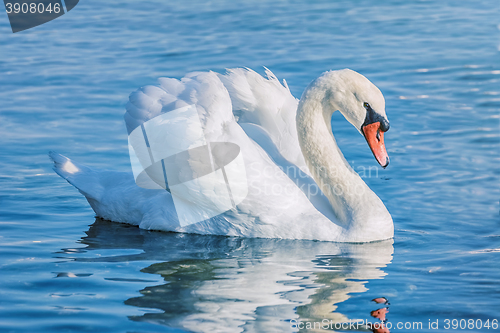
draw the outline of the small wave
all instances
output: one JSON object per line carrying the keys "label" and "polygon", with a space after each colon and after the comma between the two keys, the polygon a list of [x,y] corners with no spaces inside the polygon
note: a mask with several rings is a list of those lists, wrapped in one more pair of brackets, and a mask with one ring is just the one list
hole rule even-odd
{"label": "small wave", "polygon": [[497,248],[493,249],[485,249],[481,250],[471,251],[468,253],[474,254],[483,253],[487,253],[500,252],[500,248]]}

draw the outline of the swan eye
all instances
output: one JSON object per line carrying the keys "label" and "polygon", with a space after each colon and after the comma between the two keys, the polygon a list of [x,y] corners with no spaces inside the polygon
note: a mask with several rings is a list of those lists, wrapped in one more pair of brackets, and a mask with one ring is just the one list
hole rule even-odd
{"label": "swan eye", "polygon": [[370,109],[371,108],[369,104],[370,103],[364,102],[363,105],[365,108],[366,109]]}

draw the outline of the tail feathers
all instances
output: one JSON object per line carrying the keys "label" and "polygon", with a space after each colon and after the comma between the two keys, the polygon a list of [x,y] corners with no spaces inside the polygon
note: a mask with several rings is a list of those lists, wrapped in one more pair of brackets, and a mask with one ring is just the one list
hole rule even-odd
{"label": "tail feathers", "polygon": [[103,190],[99,180],[98,173],[88,167],[73,161],[65,156],[52,151],[48,153],[50,158],[54,163],[53,170],[60,176],[66,180],[88,198],[99,201],[101,197]]}

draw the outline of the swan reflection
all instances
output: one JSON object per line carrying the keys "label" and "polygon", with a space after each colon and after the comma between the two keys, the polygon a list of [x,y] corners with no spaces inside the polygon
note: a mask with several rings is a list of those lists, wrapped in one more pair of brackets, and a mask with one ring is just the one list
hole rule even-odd
{"label": "swan reflection", "polygon": [[[393,241],[362,244],[351,244],[290,240],[264,239],[250,239],[216,236],[206,236],[146,231],[123,224],[97,219],[80,242],[87,246],[85,250],[101,250],[105,249],[126,250],[129,254],[88,258],[74,258],[78,261],[120,262],[141,261],[157,262],[141,269],[143,273],[159,275],[164,279],[161,284],[149,286],[141,290],[139,296],[125,300],[125,304],[142,308],[157,309],[161,311],[130,317],[133,321],[145,321],[198,332],[216,331],[220,332],[257,331],[298,331],[297,325],[293,328],[293,323],[327,321],[331,323],[344,323],[355,319],[337,311],[338,305],[350,298],[353,293],[367,292],[366,283],[370,280],[383,278],[386,274],[382,269],[392,261]],[[130,250],[140,250],[140,253],[130,254]]]}

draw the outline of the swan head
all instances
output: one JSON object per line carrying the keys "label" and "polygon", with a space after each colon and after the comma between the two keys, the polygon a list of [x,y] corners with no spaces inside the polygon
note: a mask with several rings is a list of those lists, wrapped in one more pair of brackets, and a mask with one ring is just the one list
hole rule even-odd
{"label": "swan head", "polygon": [[323,110],[328,114],[326,119],[331,119],[332,112],[339,110],[343,115],[365,138],[371,150],[379,164],[384,168],[389,164],[389,159],[384,142],[384,134],[390,127],[385,111],[385,100],[380,90],[364,76],[356,72],[349,69],[325,72],[320,78],[321,83],[326,92],[323,102]]}

